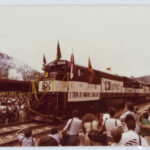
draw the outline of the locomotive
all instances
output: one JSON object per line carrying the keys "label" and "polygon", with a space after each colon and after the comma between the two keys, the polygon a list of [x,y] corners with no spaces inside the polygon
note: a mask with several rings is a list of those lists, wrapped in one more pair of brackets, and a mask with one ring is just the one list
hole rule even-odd
{"label": "locomotive", "polygon": [[[102,111],[109,106],[118,106],[122,105],[127,101],[132,101],[136,103],[140,101],[145,101],[150,99],[150,85],[138,82],[134,79],[128,78],[129,77],[115,75],[108,73],[103,72],[98,70],[92,69],[90,59],[89,60],[88,67],[84,67],[76,64],[74,64],[74,58],[72,54],[71,61],[64,60],[59,58],[47,64],[44,57],[44,65],[43,69],[44,71],[44,75],[42,79],[38,83],[38,91],[36,95],[35,102],[34,106],[31,106],[32,113],[46,117],[50,117],[69,116],[71,111],[74,109],[78,109],[82,113],[93,111],[94,113]],[[58,45],[57,50],[57,54],[61,55],[60,54],[60,49]]]}

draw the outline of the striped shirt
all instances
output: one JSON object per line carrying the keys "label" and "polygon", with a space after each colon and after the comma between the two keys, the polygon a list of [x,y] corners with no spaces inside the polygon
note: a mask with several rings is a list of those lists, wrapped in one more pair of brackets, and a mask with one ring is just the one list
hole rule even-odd
{"label": "striped shirt", "polygon": [[125,146],[148,146],[148,144],[144,138],[140,136],[135,132],[131,130],[127,131],[129,132],[124,132],[122,135],[122,137],[119,143],[120,145]]}

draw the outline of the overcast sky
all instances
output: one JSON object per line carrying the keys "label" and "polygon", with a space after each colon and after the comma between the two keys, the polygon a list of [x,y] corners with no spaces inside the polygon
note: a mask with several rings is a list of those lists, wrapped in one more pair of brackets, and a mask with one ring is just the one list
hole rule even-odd
{"label": "overcast sky", "polygon": [[44,53],[48,62],[53,61],[56,57],[57,43],[59,39],[62,56],[62,59],[70,60],[71,53],[73,51],[75,59],[75,63],[84,66],[88,66],[88,57],[90,57],[92,66],[95,69],[107,72],[106,68],[111,66],[111,72],[109,73],[128,76],[134,76],[136,77],[146,75],[150,75],[150,6],[0,6],[0,52],[3,52],[19,60],[28,64],[39,71],[42,71],[42,65],[43,55]]}

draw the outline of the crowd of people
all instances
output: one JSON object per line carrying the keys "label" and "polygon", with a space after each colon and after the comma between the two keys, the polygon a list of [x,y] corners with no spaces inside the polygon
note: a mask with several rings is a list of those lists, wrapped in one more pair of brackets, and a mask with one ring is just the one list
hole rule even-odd
{"label": "crowd of people", "polygon": [[[121,118],[116,118],[116,111],[114,107],[110,107],[108,108],[108,112],[104,114],[100,114],[100,116],[97,116],[90,113],[85,114],[81,119],[79,116],[79,111],[74,109],[72,117],[68,120],[65,126],[62,131],[58,132],[57,128],[53,128],[50,133],[49,135],[41,137],[38,141],[36,145],[35,143],[35,139],[32,136],[32,131],[29,129],[25,129],[24,134],[24,136],[20,136],[17,132],[17,137],[20,142],[22,146],[31,146],[35,145],[41,146],[91,146],[96,145],[96,146],[100,145],[119,146],[148,146],[150,141],[147,137],[149,137],[150,134],[145,130],[147,129],[140,128],[139,124],[137,123],[138,119],[138,114],[137,110],[132,103],[126,103],[124,111],[120,117]],[[142,125],[148,127],[150,127],[150,120],[149,122],[150,114],[150,107],[149,110],[142,115],[140,119],[141,126]]]}
{"label": "crowd of people", "polygon": [[21,96],[8,94],[6,95],[0,95],[0,122],[1,126],[3,124],[7,124],[13,122],[23,122],[28,119],[29,119],[28,116],[29,118],[27,107],[30,107],[30,101],[32,100],[30,96],[28,95],[21,95]]}

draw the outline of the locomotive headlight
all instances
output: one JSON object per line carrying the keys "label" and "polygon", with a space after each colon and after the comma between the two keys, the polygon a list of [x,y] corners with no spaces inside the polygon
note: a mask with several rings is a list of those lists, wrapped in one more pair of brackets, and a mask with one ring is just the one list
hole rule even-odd
{"label": "locomotive headlight", "polygon": [[44,73],[44,77],[47,78],[48,76],[48,72],[45,71]]}

